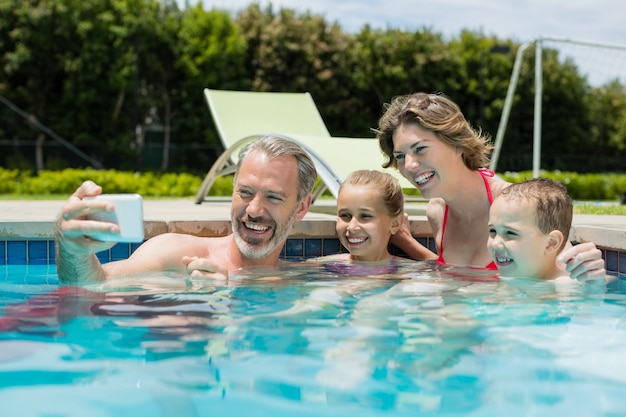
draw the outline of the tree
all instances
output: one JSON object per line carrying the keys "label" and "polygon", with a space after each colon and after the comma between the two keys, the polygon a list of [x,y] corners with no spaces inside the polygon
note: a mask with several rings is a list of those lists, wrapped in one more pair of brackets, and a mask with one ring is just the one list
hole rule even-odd
{"label": "tree", "polygon": [[239,13],[237,20],[248,42],[247,67],[252,83],[252,89],[258,91],[277,91],[310,92],[314,99],[330,131],[335,135],[347,134],[349,129],[345,112],[346,103],[355,97],[347,66],[346,51],[351,49],[351,37],[343,33],[337,24],[329,24],[323,17],[306,13],[299,15],[289,9],[282,9],[275,13],[270,5],[263,12],[258,5],[253,5]]}
{"label": "tree", "polygon": [[[111,143],[117,148],[122,144],[128,143],[123,132],[127,130],[126,126],[119,130],[122,99],[129,86],[127,75],[132,67],[132,45],[128,41],[128,30],[123,21],[124,13],[139,3],[104,0],[58,0],[54,1],[32,0],[1,0],[0,9],[7,20],[1,29],[3,42],[0,46],[3,71],[3,92],[28,113],[78,146],[97,143],[105,146],[93,146],[88,150],[95,159],[104,160]],[[40,159],[37,168],[42,170],[44,161]],[[39,132],[40,138],[39,143],[43,142],[43,135]]]}
{"label": "tree", "polygon": [[[216,10],[206,11],[199,5],[185,10],[182,15],[181,28],[177,39],[176,64],[181,73],[176,98],[176,117],[173,128],[177,133],[178,142],[203,142],[216,149],[221,147],[217,133],[210,117],[202,92],[205,87],[239,90],[249,90],[250,81],[246,74],[245,65],[246,41],[239,28],[227,12]],[[179,163],[191,170],[204,171],[216,157],[215,153],[210,153],[203,150],[190,153]]]}
{"label": "tree", "polygon": [[421,91],[429,92],[442,91],[442,85],[453,86],[450,70],[455,66],[453,60],[440,36],[426,29],[411,32],[390,28],[386,30],[373,30],[367,24],[355,37],[354,44],[347,52],[350,59],[349,73],[355,85],[360,102],[359,106],[353,106],[347,111],[348,117],[358,120],[368,129],[376,127],[383,108],[383,104],[389,102],[394,96]]}
{"label": "tree", "polygon": [[137,15],[128,15],[127,26],[131,28],[134,54],[134,63],[133,104],[134,110],[136,170],[141,168],[146,136],[148,129],[163,131],[163,143],[160,170],[165,171],[169,168],[173,110],[173,99],[176,95],[179,80],[183,74],[177,69],[176,54],[178,43],[178,34],[181,29],[181,14],[174,1],[147,1]]}
{"label": "tree", "polygon": [[[311,92],[331,133],[336,136],[371,136],[383,108],[394,96],[418,91],[442,92],[456,101],[472,124],[495,135],[514,61],[513,57],[517,44],[466,30],[448,41],[426,28],[410,31],[396,29],[374,30],[367,24],[358,33],[346,34],[336,22],[327,22],[323,16],[251,4],[234,18],[222,10],[205,11],[200,3],[179,11],[177,0],[0,0],[0,94],[28,113],[28,119],[45,125],[104,165],[124,169],[145,169],[143,142],[163,144],[159,168],[203,172],[222,148],[202,94],[204,87],[239,90]],[[601,161],[625,148],[626,91],[619,81],[592,88],[571,61],[562,61],[555,50],[544,49],[543,143],[559,149],[556,153],[544,152],[544,168],[595,169],[619,164],[609,162],[595,167],[585,162],[591,154]],[[498,169],[527,169],[530,165],[534,116],[534,61],[527,57],[523,61]],[[87,162],[45,146],[50,140],[37,128],[0,106],[0,137],[38,143],[34,158],[37,168],[83,165]],[[491,53],[494,46],[507,45],[511,53]],[[13,158],[15,165],[28,165],[26,158]],[[586,156],[585,161],[571,158],[571,154]],[[5,151],[0,157],[8,162]]]}
{"label": "tree", "polygon": [[[602,86],[592,88],[591,93],[586,96],[586,105],[589,111],[590,126],[588,130],[592,141],[591,145],[595,148],[598,155],[602,155],[603,162],[608,163],[606,170],[624,171],[623,159],[622,155],[626,149],[626,87],[616,79]],[[617,156],[614,158],[607,158],[607,156]]]}

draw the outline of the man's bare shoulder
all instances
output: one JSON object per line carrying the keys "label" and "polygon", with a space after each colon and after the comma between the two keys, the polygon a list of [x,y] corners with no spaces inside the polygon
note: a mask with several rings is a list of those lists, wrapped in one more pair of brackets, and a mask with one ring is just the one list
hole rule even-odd
{"label": "man's bare shoulder", "polygon": [[228,236],[220,237],[202,237],[180,233],[164,233],[151,238],[138,247],[128,259],[109,263],[103,266],[108,277],[122,276],[141,272],[184,269],[183,257],[212,258],[216,259],[223,255],[224,250],[227,246]]}
{"label": "man's bare shoulder", "polygon": [[157,247],[172,252],[183,252],[188,256],[207,256],[207,251],[211,251],[211,248],[222,247],[228,239],[228,236],[218,237],[202,237],[188,234],[171,232],[160,234],[149,239],[142,246],[142,248],[153,249]]}
{"label": "man's bare shoulder", "polygon": [[204,241],[218,241],[228,239],[228,236],[209,237],[198,236],[186,233],[172,232],[165,233],[159,234],[151,238],[150,240],[175,241],[187,242]]}

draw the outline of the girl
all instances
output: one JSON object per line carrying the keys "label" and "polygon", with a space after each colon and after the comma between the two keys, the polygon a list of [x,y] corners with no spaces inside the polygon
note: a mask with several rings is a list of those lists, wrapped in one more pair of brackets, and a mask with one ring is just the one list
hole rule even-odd
{"label": "girl", "polygon": [[[404,201],[402,189],[397,179],[384,172],[372,170],[360,170],[352,173],[344,180],[339,190],[337,202],[337,218],[336,229],[339,240],[349,252],[319,258],[315,261],[324,262],[333,261],[327,267],[338,269],[340,265],[359,264],[367,268],[369,272],[373,272],[371,267],[382,267],[380,272],[392,272],[397,262],[396,258],[389,253],[388,246],[390,238],[398,231],[401,225],[404,208]],[[353,265],[352,270],[356,269]]]}

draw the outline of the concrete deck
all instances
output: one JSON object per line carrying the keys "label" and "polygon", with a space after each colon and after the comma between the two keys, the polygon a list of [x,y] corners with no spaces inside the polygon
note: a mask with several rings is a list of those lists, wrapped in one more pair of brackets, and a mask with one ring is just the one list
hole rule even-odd
{"label": "concrete deck", "polygon": [[[144,221],[147,237],[166,232],[177,232],[209,236],[229,233],[230,199],[223,199],[198,205],[194,203],[192,197],[182,199],[144,199]],[[0,202],[0,238],[5,240],[20,239],[53,239],[54,219],[65,203],[65,200],[12,200]],[[570,238],[579,242],[592,241],[600,247],[622,251],[626,250],[626,216],[592,215],[575,215]],[[321,200],[315,205],[302,222],[296,225],[293,236],[324,237],[334,236],[335,230],[334,200]],[[415,236],[430,236],[431,231],[425,216],[425,203],[408,203],[406,208],[412,222],[412,231]]]}

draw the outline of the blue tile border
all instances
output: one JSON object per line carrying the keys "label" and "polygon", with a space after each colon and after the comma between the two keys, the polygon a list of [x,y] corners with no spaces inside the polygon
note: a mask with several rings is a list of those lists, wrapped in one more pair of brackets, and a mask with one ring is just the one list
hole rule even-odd
{"label": "blue tile border", "polygon": [[603,256],[605,260],[605,266],[608,272],[609,271],[619,271],[619,257],[617,252],[611,251],[603,251]]}
{"label": "blue tile border", "polygon": [[47,264],[50,257],[48,250],[49,246],[47,241],[27,241],[27,248],[28,264]]}
{"label": "blue tile border", "polygon": [[304,239],[288,239],[285,245],[284,255],[287,259],[292,258],[300,258],[304,257]]}
{"label": "blue tile border", "polygon": [[118,243],[109,250],[109,257],[111,261],[116,260],[120,260],[128,258],[132,252],[131,248],[130,243]]}
{"label": "blue tile border", "polygon": [[[55,248],[53,240],[0,240],[0,265],[43,264],[55,264]],[[342,246],[337,238],[312,238],[308,239],[298,238],[289,238],[281,253],[281,258],[287,260],[296,260],[348,252]],[[605,261],[607,272],[613,274],[626,274],[626,251],[622,251],[610,249],[601,249]],[[96,254],[102,263],[114,260],[124,259],[131,255],[140,244],[118,244],[109,250]],[[423,245],[434,251],[434,238],[417,238]],[[395,255],[401,256],[405,254],[402,251],[392,246],[389,250]]]}
{"label": "blue tile border", "polygon": [[324,255],[340,253],[344,248],[341,245],[338,239],[324,239],[322,245],[322,254]]}
{"label": "blue tile border", "polygon": [[[55,245],[53,240],[0,240],[0,265],[15,264],[55,264]],[[299,238],[289,238],[281,253],[281,258],[286,260],[316,257],[335,254],[341,252],[346,252],[337,238],[313,238],[309,239]],[[119,243],[108,250],[97,253],[98,259],[103,263],[127,258],[139,247],[141,243]]]}
{"label": "blue tile border", "polygon": [[27,259],[27,241],[6,241],[6,264],[28,264]]}
{"label": "blue tile border", "polygon": [[307,257],[317,257],[322,256],[323,252],[323,239],[319,238],[315,238],[311,239],[304,239],[304,252]]}
{"label": "blue tile border", "polygon": [[626,252],[617,252],[618,256],[618,268],[614,271],[621,273],[626,273]]}

